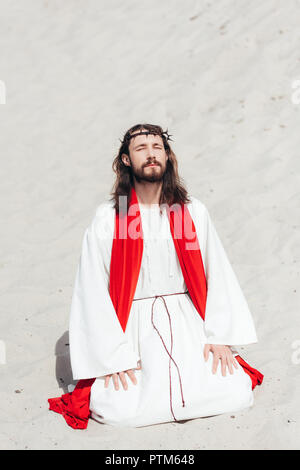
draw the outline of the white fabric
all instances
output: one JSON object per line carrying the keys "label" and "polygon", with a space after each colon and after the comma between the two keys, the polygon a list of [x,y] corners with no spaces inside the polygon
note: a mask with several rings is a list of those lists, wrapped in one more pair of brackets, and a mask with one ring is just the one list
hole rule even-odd
{"label": "white fabric", "polygon": [[[108,228],[113,229],[113,220],[108,221],[105,207],[100,207],[90,226],[86,229],[83,239],[81,255],[77,271],[73,293],[71,307],[69,331],[70,349],[70,354],[73,377],[76,380],[96,377],[134,367],[137,365],[137,356],[134,352],[131,344],[127,341],[117,316],[108,291],[109,283],[109,270],[113,231],[110,238],[106,237],[100,240],[99,231]],[[110,222],[111,226],[105,224]]]}
{"label": "white fabric", "polygon": [[[196,228],[208,282],[208,292],[205,323],[201,318],[188,294],[164,296],[172,320],[173,349],[172,356],[180,369],[185,406],[182,407],[179,378],[175,365],[171,361],[151,320],[151,310],[154,299],[134,300],[125,333],[120,326],[109,295],[109,271],[114,223],[114,210],[111,202],[101,204],[84,236],[82,252],[75,283],[70,316],[70,343],[71,361],[74,379],[97,377],[92,387],[90,405],[93,419],[112,425],[136,427],[171,421],[169,370],[171,366],[173,412],[177,420],[194,418],[235,411],[251,406],[253,402],[251,379],[240,366],[234,372],[223,377],[219,366],[216,375],[212,374],[212,352],[208,361],[204,361],[203,350],[205,343],[234,345],[252,343],[257,341],[253,320],[245,299],[206,208],[202,202],[192,196],[192,203],[188,205]],[[143,259],[134,299],[187,291],[171,235],[167,213],[160,214],[158,205],[152,208],[140,204],[144,237]],[[153,305],[154,323],[170,352],[171,345],[169,319],[163,299],[158,297]],[[104,388],[104,375],[137,367],[137,360],[141,360],[141,370],[135,370],[137,385],[133,384],[126,373],[128,390],[123,390],[123,385],[116,391],[111,378],[108,388]]]}
{"label": "white fabric", "polygon": [[218,235],[207,209],[204,204],[194,197],[190,212],[195,224],[203,259],[208,287],[205,320],[205,330],[207,338],[207,342],[213,344],[240,345],[253,343],[257,343],[257,338],[254,323],[247,302]]}

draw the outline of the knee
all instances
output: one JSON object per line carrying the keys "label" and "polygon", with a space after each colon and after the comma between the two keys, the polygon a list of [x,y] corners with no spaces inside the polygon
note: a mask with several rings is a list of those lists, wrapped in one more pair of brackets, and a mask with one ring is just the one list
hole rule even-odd
{"label": "knee", "polygon": [[231,381],[231,385],[229,388],[229,392],[232,396],[232,398],[235,404],[237,409],[247,408],[253,404],[253,400],[252,383],[250,377],[241,369],[240,374],[236,374],[235,378]]}
{"label": "knee", "polygon": [[137,385],[129,384],[128,389],[124,390],[122,386],[117,390],[115,390],[114,386],[111,382],[108,388],[104,388],[102,381],[98,380],[98,383],[93,386],[90,401],[90,408],[93,413],[101,416],[104,422],[118,426],[126,426],[135,416],[138,403],[139,393]]}

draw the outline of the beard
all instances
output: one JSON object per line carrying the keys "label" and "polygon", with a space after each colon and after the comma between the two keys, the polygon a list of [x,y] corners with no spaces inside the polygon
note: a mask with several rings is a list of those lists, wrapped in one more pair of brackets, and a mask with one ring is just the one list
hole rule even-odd
{"label": "beard", "polygon": [[163,180],[164,175],[166,171],[166,166],[164,167],[163,168],[161,164],[157,163],[158,166],[149,167],[135,168],[132,164],[131,167],[132,173],[135,178],[136,178],[137,182],[159,182]]}

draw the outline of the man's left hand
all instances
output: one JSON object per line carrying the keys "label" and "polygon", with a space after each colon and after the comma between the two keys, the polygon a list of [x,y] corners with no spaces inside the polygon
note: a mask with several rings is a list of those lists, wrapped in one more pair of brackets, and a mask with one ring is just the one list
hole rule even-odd
{"label": "man's left hand", "polygon": [[233,374],[232,364],[237,370],[238,366],[237,362],[235,359],[229,346],[224,345],[220,345],[206,344],[204,348],[204,357],[206,362],[208,360],[209,352],[210,350],[213,354],[213,366],[212,371],[214,375],[217,370],[220,360],[221,362],[221,367],[222,375],[226,377],[226,366],[231,374]]}

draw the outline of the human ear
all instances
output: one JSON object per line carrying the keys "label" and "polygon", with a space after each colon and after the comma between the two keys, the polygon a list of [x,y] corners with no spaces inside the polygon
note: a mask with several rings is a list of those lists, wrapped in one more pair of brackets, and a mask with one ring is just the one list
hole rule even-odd
{"label": "human ear", "polygon": [[131,166],[129,158],[127,154],[123,153],[121,156],[121,158],[123,162],[126,166]]}

